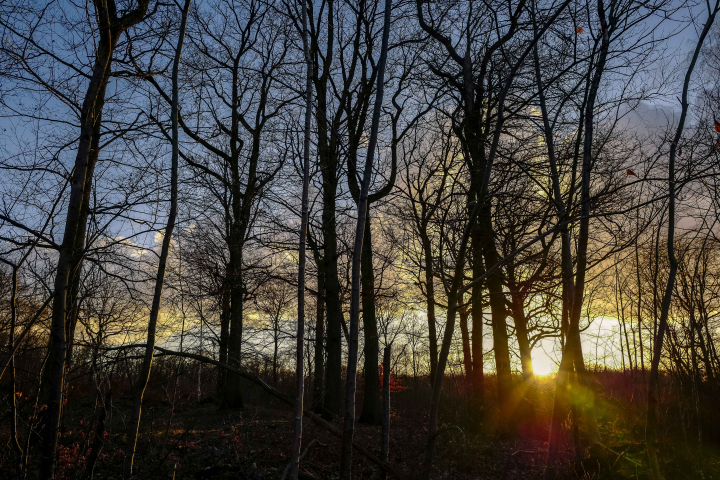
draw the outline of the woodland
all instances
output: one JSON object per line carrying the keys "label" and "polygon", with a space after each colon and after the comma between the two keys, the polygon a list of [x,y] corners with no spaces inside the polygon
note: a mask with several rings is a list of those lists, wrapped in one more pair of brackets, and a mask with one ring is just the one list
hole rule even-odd
{"label": "woodland", "polygon": [[10,479],[586,479],[720,479],[720,360],[714,340],[720,337],[720,119],[720,0],[0,0],[0,477]]}

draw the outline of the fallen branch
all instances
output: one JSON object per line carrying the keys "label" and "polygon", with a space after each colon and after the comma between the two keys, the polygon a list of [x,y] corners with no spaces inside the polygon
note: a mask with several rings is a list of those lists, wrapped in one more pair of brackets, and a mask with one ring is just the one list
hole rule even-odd
{"label": "fallen branch", "polygon": [[[295,406],[295,400],[272,387],[256,375],[252,373],[202,355],[185,352],[179,352],[163,348],[155,345],[154,349],[166,355],[170,355],[193,359],[202,362],[214,365],[234,373],[254,383],[262,388],[273,396],[289,406]],[[362,455],[382,469],[399,479],[405,479],[404,475],[400,474],[393,465],[383,461],[376,455],[353,439],[353,448]],[[310,419],[317,425],[342,440],[343,433],[339,428],[308,409],[304,411],[304,415]],[[144,348],[147,344],[134,344],[123,346],[106,348],[105,350],[116,350],[134,348]]]}

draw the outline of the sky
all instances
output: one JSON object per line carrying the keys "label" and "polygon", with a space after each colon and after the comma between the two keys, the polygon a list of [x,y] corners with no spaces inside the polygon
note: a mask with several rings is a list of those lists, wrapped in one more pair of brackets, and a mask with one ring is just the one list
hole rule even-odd
{"label": "sky", "polygon": [[[659,95],[649,101],[641,102],[634,111],[630,112],[624,120],[625,126],[641,133],[646,133],[661,129],[667,125],[668,119],[674,118],[679,108],[677,97],[680,85],[677,81],[664,95]],[[596,358],[606,359],[617,364],[619,353],[616,340],[619,325],[616,319],[605,317],[598,317],[583,335],[583,350],[589,363]],[[22,141],[32,143],[34,134],[27,123],[20,122],[16,117],[0,117],[0,153],[4,161],[21,153],[23,148]],[[673,71],[679,65],[685,65],[697,41],[697,29],[689,25],[667,42],[669,55],[666,59],[666,71]],[[543,339],[533,351],[533,360],[535,372],[539,375],[546,375],[556,371],[559,360],[559,351],[556,339]],[[9,177],[0,178],[0,187],[6,192],[10,191],[12,186],[7,184]],[[694,15],[704,15],[704,5],[701,1],[692,11]],[[485,341],[485,350],[489,352],[492,348],[492,339],[488,337]],[[647,81],[651,81],[657,72],[645,72]],[[678,28],[679,23],[668,22],[666,29]],[[110,85],[109,93],[113,93],[114,83]],[[32,104],[31,98],[27,98],[25,103]],[[23,98],[17,98],[17,103],[23,103]],[[43,128],[53,128],[48,122]],[[681,17],[687,18],[686,12]],[[18,136],[21,142],[17,141]]]}

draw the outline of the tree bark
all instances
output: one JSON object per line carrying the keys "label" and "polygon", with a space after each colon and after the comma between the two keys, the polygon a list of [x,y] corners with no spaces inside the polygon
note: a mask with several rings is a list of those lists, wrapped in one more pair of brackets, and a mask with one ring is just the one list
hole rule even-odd
{"label": "tree bark", "polygon": [[[482,294],[483,288],[483,284],[479,283],[471,289],[471,310],[470,308],[472,327],[471,347],[472,351],[472,397],[476,410],[481,412],[484,407],[484,380],[483,337],[484,320]],[[473,275],[482,275],[482,254],[475,255],[473,248]],[[481,265],[480,269],[476,270],[475,265],[479,263]]]}
{"label": "tree bark", "polygon": [[[513,389],[510,360],[509,341],[507,330],[507,324],[506,297],[503,291],[503,275],[501,269],[498,269],[486,278],[491,314],[491,319],[498,388],[498,404],[500,412],[500,421],[503,426],[512,428],[513,416],[513,403],[511,398]],[[485,232],[493,232],[490,223],[490,203],[485,203],[482,207],[479,217],[478,222],[485,225],[483,243],[484,257],[486,265],[494,265],[500,260],[494,240],[494,233],[485,234]]]}
{"label": "tree bark", "polygon": [[[342,402],[342,326],[343,316],[337,265],[338,260],[336,222],[335,216],[336,212],[335,202],[336,192],[335,168],[322,166],[332,171],[323,170],[323,220],[324,250],[323,255],[325,279],[325,298],[327,335],[326,346],[327,352],[324,409],[326,416],[332,418],[340,414]],[[329,183],[335,184],[333,188]]]}
{"label": "tree bark", "polygon": [[[228,347],[230,319],[230,299],[229,290],[226,277],[223,282],[220,301],[221,305],[220,321],[221,323],[219,343],[219,358],[222,363],[228,363]],[[216,390],[222,404],[225,402],[224,397],[226,387],[227,373],[225,369],[218,368],[217,373],[217,386]]]}
{"label": "tree bark", "polygon": [[463,363],[465,374],[466,384],[470,386],[473,376],[473,364],[471,354],[469,330],[468,329],[468,318],[470,314],[470,309],[465,306],[459,310],[462,346],[463,358]]}
{"label": "tree bark", "polygon": [[360,423],[375,425],[382,425],[382,414],[378,358],[379,354],[379,343],[375,304],[375,294],[374,275],[372,259],[372,243],[369,212],[366,218],[361,260],[361,277],[362,315],[364,331],[364,372],[365,388],[362,414],[359,419]]}
{"label": "tree bark", "polygon": [[[383,363],[383,407],[381,453],[380,458],[383,462],[387,462],[388,458],[389,448],[390,422],[390,399],[391,390],[390,392],[391,362],[391,355],[392,345],[387,345],[384,350]],[[381,480],[385,480],[387,475],[385,470],[381,470]]]}
{"label": "tree bark", "polygon": [[426,301],[429,338],[430,372],[430,381],[432,386],[434,382],[437,369],[438,355],[437,330],[435,306],[434,277],[434,268],[432,250],[432,245],[426,231],[421,233],[423,242],[423,249],[425,265]]}
{"label": "tree bark", "polygon": [[318,270],[317,287],[316,314],[314,361],[313,402],[313,410],[317,413],[321,414],[324,410],[324,392],[323,383],[325,368],[324,355],[325,357],[325,347],[324,343],[325,337],[324,299],[325,293],[324,283],[323,262],[321,258],[317,257],[316,262]]}
{"label": "tree bark", "polygon": [[532,380],[534,375],[531,352],[530,344],[528,336],[527,319],[525,313],[523,299],[521,295],[512,295],[512,309],[514,324],[515,322],[517,340],[520,353],[523,380],[526,382]]}

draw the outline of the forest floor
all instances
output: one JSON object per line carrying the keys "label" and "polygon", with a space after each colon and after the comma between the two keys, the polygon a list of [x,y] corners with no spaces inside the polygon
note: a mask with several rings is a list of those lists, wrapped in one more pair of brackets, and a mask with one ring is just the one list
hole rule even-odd
{"label": "forest floor", "polygon": [[[134,470],[138,480],[163,479],[232,479],[245,480],[280,479],[289,461],[293,434],[291,409],[255,388],[246,397],[246,408],[233,410],[219,409],[217,403],[207,399],[197,403],[197,396],[177,395],[173,404],[161,395],[148,395],[144,406]],[[486,414],[480,427],[472,428],[468,404],[461,390],[449,391],[442,408],[433,479],[490,480],[541,479],[545,467],[549,420],[555,383],[548,379],[539,382],[532,422],[527,421],[527,415],[519,412],[516,418],[518,425],[514,433],[499,433],[493,414]],[[641,395],[622,391],[620,376],[597,376],[596,402],[602,439],[609,449],[587,455],[581,464],[575,464],[569,416],[565,419],[560,471],[560,479],[647,479]],[[705,429],[706,440],[701,446],[691,439],[690,418],[677,403],[667,402],[663,424],[679,426],[665,429],[661,438],[661,461],[666,480],[720,479],[720,449],[712,431]],[[426,432],[428,394],[423,384],[395,393],[391,430],[389,462],[409,480],[419,478]],[[86,462],[95,426],[95,396],[72,395],[66,408],[60,443],[58,480],[86,479]],[[337,478],[340,453],[340,440],[305,417],[302,449],[309,447],[302,461],[301,479],[329,480]],[[120,480],[126,435],[126,419],[131,409],[127,396],[114,399],[106,427],[105,443],[95,470],[95,479]],[[356,424],[355,440],[378,455],[380,447],[380,427]],[[378,467],[356,452],[353,456],[353,479],[380,479]],[[13,455],[8,447],[0,450],[0,473],[12,471]],[[38,455],[35,447],[29,462],[28,478],[34,478]],[[0,436],[7,445],[6,425],[5,421]],[[341,429],[341,419],[335,419],[335,425]]]}
{"label": "forest floor", "polygon": [[[214,403],[178,409],[171,420],[158,421],[141,430],[135,466],[140,479],[172,478],[179,479],[279,479],[288,464],[292,441],[292,414],[291,410],[252,405],[240,410],[220,410]],[[439,441],[434,479],[517,479],[540,478],[545,461],[545,443],[519,437],[504,439],[469,434],[457,428],[450,428]],[[336,479],[340,450],[340,440],[305,418],[302,448],[310,447],[303,459],[301,479]],[[419,478],[423,448],[427,437],[421,420],[394,418],[390,446],[390,462],[410,478]],[[95,479],[120,479],[125,435],[109,436],[95,473]],[[83,462],[72,431],[66,431],[63,437],[65,479],[75,478]],[[354,439],[378,454],[380,442],[380,427],[357,424]],[[379,468],[356,452],[353,458],[353,478],[379,479]],[[145,408],[144,414],[151,417],[153,408]]]}

